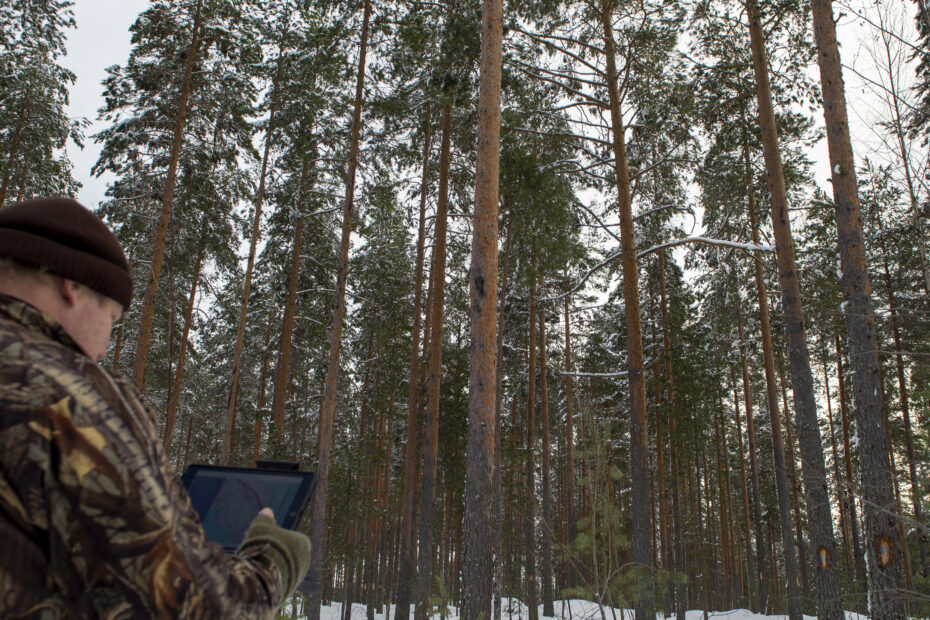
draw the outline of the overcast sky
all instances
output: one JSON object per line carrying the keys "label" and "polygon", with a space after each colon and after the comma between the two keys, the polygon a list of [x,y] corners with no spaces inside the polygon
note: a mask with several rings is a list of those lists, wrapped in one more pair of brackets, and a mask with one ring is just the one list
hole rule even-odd
{"label": "overcast sky", "polygon": [[[101,80],[106,76],[105,67],[126,62],[130,48],[130,34],[128,30],[138,16],[149,4],[149,0],[75,0],[74,10],[77,27],[68,31],[67,55],[63,63],[76,74],[77,80],[70,92],[69,114],[74,118],[86,118],[92,122],[86,131],[87,143],[82,150],[69,143],[68,152],[74,167],[74,177],[84,185],[77,198],[87,206],[94,208],[103,200],[107,183],[112,179],[108,175],[98,178],[92,177],[90,171],[99,153],[99,146],[93,143],[91,136],[103,127],[97,120],[97,111],[103,105]],[[869,128],[882,111],[880,106],[874,108],[863,100],[865,94],[859,79],[847,71],[845,77],[850,109],[850,118],[857,157],[866,151],[866,145],[875,140]],[[872,30],[847,13],[839,22],[839,36],[844,45],[841,52],[844,63],[861,65],[862,48],[858,43]],[[829,168],[825,141],[821,141],[810,154],[815,163],[814,175],[818,185],[828,188]],[[822,116],[818,114],[815,119],[822,127]],[[813,66],[812,75],[819,79],[817,69]],[[907,11],[911,11],[911,4],[907,3]]]}
{"label": "overcast sky", "polygon": [[104,197],[107,179],[91,177],[90,171],[98,156],[99,148],[90,137],[102,127],[96,120],[98,110],[103,104],[101,83],[106,74],[106,67],[116,64],[125,64],[130,48],[130,37],[129,28],[138,16],[149,4],[148,0],[75,0],[74,9],[77,28],[68,31],[67,52],[63,64],[77,74],[77,80],[70,90],[69,115],[74,118],[87,118],[93,123],[86,131],[87,143],[83,151],[70,143],[68,147],[68,154],[74,166],[74,177],[84,185],[77,198],[89,208],[95,208]]}

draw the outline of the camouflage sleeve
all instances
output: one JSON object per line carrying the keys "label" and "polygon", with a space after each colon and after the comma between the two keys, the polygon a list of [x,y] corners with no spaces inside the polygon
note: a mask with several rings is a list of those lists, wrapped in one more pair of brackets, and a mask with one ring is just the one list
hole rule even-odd
{"label": "camouflage sleeve", "polygon": [[[247,556],[226,556],[219,546],[207,540],[176,471],[170,464],[156,433],[152,412],[132,385],[89,363],[78,380],[70,373],[48,377],[67,388],[63,399],[32,411],[30,429],[49,441],[49,474],[53,479],[45,482],[49,500],[49,533],[60,540],[60,548],[69,554],[74,573],[102,617],[123,617],[260,618],[271,617],[279,602],[280,576],[260,550]],[[43,372],[55,374],[55,368]]]}

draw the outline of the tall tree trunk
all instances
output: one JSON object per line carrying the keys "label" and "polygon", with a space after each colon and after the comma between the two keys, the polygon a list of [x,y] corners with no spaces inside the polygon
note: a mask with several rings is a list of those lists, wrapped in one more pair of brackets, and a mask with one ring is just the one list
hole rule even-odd
{"label": "tall tree trunk", "polygon": [[840,458],[837,446],[832,409],[832,401],[830,391],[829,373],[827,367],[827,352],[824,340],[822,351],[824,384],[824,390],[826,398],[831,446],[833,458],[835,485],[838,498],[840,526],[843,539],[843,543],[846,554],[846,565],[850,584],[853,580],[854,570],[853,550],[851,544],[848,518],[849,511],[846,504],[845,485],[840,468]]}
{"label": "tall tree trunk", "polygon": [[300,272],[300,260],[303,243],[303,233],[306,217],[302,212],[304,192],[310,173],[310,160],[305,157],[302,166],[298,192],[297,208],[295,210],[296,221],[287,289],[278,350],[278,357],[275,369],[272,400],[272,418],[277,429],[283,428],[290,372],[293,327],[295,320],[297,300],[297,289]]}
{"label": "tall tree trunk", "polygon": [[[632,203],[625,142],[625,129],[622,117],[613,32],[613,0],[602,0],[600,8],[601,27],[605,45],[606,74],[612,130],[612,139],[618,196],[618,205],[621,234],[623,289],[627,335],[627,365],[630,394],[631,430],[632,489],[631,495],[633,560],[646,574],[652,570],[651,535],[652,529],[649,498],[650,482],[648,451],[648,427],[646,419],[646,392],[638,278],[638,260],[632,213]],[[654,593],[644,578],[639,591],[644,593],[635,603],[636,620],[644,620],[652,610]]]}
{"label": "tall tree trunk", "polygon": [[527,392],[525,482],[526,501],[524,522],[525,566],[525,589],[529,620],[538,620],[536,561],[536,531],[535,527],[536,513],[535,478],[535,433],[536,421],[535,417],[536,383],[536,333],[537,305],[536,272],[535,256],[532,260],[530,279],[530,287],[528,337],[528,387]]}
{"label": "tall tree trunk", "polygon": [[550,481],[551,473],[551,443],[549,419],[548,381],[546,341],[545,313],[541,308],[538,313],[539,317],[540,380],[541,404],[542,459],[542,504],[543,510],[542,521],[543,539],[542,580],[543,615],[550,617],[555,616],[553,601],[552,570],[552,545],[553,525]]}
{"label": "tall tree trunk", "polygon": [[10,146],[8,150],[7,159],[4,169],[3,181],[0,187],[0,209],[4,206],[10,182],[13,175],[14,165],[14,161],[18,152],[18,148],[26,123],[22,120],[17,125]]}
{"label": "tall tree trunk", "polygon": [[[756,288],[758,303],[768,406],[772,436],[777,498],[784,555],[788,600],[788,613],[791,620],[801,620],[800,599],[797,580],[798,573],[796,561],[792,552],[794,546],[790,522],[791,517],[783,437],[781,428],[777,386],[775,374],[774,349],[770,324],[767,291],[760,260],[754,258]],[[754,243],[759,243],[759,235],[754,208],[754,201],[750,201],[750,223]]]}
{"label": "tall tree trunk", "polygon": [[[884,278],[889,300],[889,316],[892,327],[897,382],[905,433],[905,445],[911,489],[911,496],[916,524],[917,538],[921,570],[925,575],[928,571],[927,555],[924,542],[922,509],[921,502],[921,489],[917,476],[912,427],[911,423],[909,399],[902,350],[901,335],[898,320],[898,309],[889,267],[888,254],[883,235],[881,245]],[[882,227],[880,220],[877,218],[880,232]]]}
{"label": "tall tree trunk", "polygon": [[[565,361],[565,390],[566,412],[565,435],[565,460],[566,464],[564,497],[566,502],[567,524],[567,542],[572,544],[577,534],[577,513],[575,501],[575,471],[574,400],[571,335],[570,312],[570,302],[567,295],[564,299],[565,349],[564,353]],[[574,561],[569,557],[565,586],[570,587],[575,586],[577,573]]]}
{"label": "tall tree trunk", "polygon": [[[675,570],[680,576],[685,574],[685,555],[682,528],[680,467],[675,442],[676,441],[675,382],[672,366],[672,338],[668,307],[668,293],[665,276],[665,250],[659,250],[659,301],[662,314],[662,352],[665,363],[665,401],[663,409],[658,414],[668,421],[669,450],[672,484],[672,527],[675,540]],[[674,602],[675,614],[678,620],[684,620],[687,600],[687,591],[681,582],[674,584]]]}
{"label": "tall tree trunk", "polygon": [[[913,177],[907,145],[904,124],[904,115],[901,110],[901,101],[899,91],[900,85],[896,78],[895,59],[890,45],[893,35],[888,31],[881,29],[881,38],[885,54],[885,68],[889,81],[887,89],[890,96],[891,118],[888,123],[894,134],[897,144],[901,166],[904,172],[906,187],[911,209],[914,226],[915,243],[917,247],[921,265],[925,293],[930,295],[930,264],[928,260],[925,243],[923,225],[920,214],[919,200]],[[927,18],[927,9],[923,0],[918,0],[922,17]],[[878,24],[883,25],[883,17]]]}
{"label": "tall tree trunk", "polygon": [[416,541],[414,536],[416,516],[415,509],[417,474],[419,468],[417,447],[419,442],[418,418],[420,358],[420,343],[425,237],[425,218],[432,130],[431,104],[427,104],[425,115],[425,130],[416,255],[414,298],[412,318],[410,364],[408,378],[408,404],[406,440],[404,449],[403,494],[400,529],[400,558],[397,582],[395,620],[408,620],[416,560]]}
{"label": "tall tree trunk", "polygon": [[470,341],[469,412],[464,520],[464,583],[463,617],[467,620],[490,620],[493,609],[492,599],[493,551],[492,532],[495,500],[494,469],[497,436],[495,408],[498,253],[498,224],[502,31],[502,0],[484,0],[482,12],[482,45],[480,67],[479,107],[474,225],[471,268],[469,273],[471,314]]}
{"label": "tall tree trunk", "polygon": [[850,438],[850,430],[844,374],[839,334],[836,334],[834,343],[836,352],[839,398],[844,446],[844,463],[846,474],[846,484],[844,490],[849,510],[849,519],[856,562],[856,580],[865,582],[866,572],[864,558],[865,552],[860,544],[859,529],[859,520],[854,499],[858,493],[856,488],[852,465],[852,452]]}
{"label": "tall tree trunk", "polygon": [[206,233],[202,233],[198,244],[197,255],[188,303],[185,311],[184,326],[178,353],[178,359],[166,412],[166,422],[164,440],[166,454],[171,454],[176,415],[180,395],[185,363],[187,343],[190,331],[197,290],[206,246]]}
{"label": "tall tree trunk", "polygon": [[432,580],[433,550],[433,526],[435,507],[437,460],[438,456],[439,403],[442,368],[442,357],[448,197],[451,149],[452,109],[452,93],[446,93],[443,107],[439,189],[430,275],[432,304],[430,314],[429,371],[423,445],[423,468],[420,504],[418,563],[415,603],[415,620],[425,620]]}
{"label": "tall tree trunk", "polygon": [[177,169],[185,126],[188,102],[192,85],[193,70],[199,51],[201,39],[202,11],[203,0],[198,0],[193,23],[191,43],[188,49],[181,89],[178,100],[178,108],[169,155],[169,162],[164,191],[162,197],[162,208],[155,233],[149,278],[144,296],[135,350],[133,369],[134,380],[141,390],[144,384],[146,361],[154,313],[155,299],[165,249],[168,227],[171,217]]}
{"label": "tall tree trunk", "polygon": [[509,273],[513,233],[513,217],[507,217],[507,229],[498,305],[495,363],[496,370],[495,383],[495,440],[494,463],[494,545],[493,552],[494,570],[493,595],[494,599],[491,620],[501,620],[504,576],[502,536],[503,522],[509,523],[509,520],[502,520],[503,489],[502,484],[502,409],[503,324],[504,311],[509,293]]}
{"label": "tall tree trunk", "polygon": [[[266,187],[267,169],[274,138],[277,97],[282,69],[281,53],[279,54],[277,72],[272,89],[269,120],[266,133],[264,148],[251,230],[250,246],[246,271],[244,277],[233,357],[232,371],[227,409],[222,462],[231,466],[234,452],[233,435],[236,424],[240,371],[252,278],[258,241],[261,231],[261,219]],[[282,428],[279,423],[277,430]]]}
{"label": "tall tree trunk", "polygon": [[[768,611],[768,577],[767,546],[765,540],[765,530],[763,526],[761,507],[761,491],[755,430],[755,423],[753,415],[751,386],[746,351],[746,341],[744,331],[741,308],[738,302],[737,307],[737,322],[740,347],[741,370],[747,423],[747,445],[750,464],[753,517],[756,533],[756,559],[758,570],[758,575],[752,575],[750,579],[758,579],[759,595],[759,611],[764,614]],[[750,186],[749,202],[751,211],[755,200]]]}
{"label": "tall tree trunk", "polygon": [[[112,369],[118,372],[119,370],[119,365],[124,339],[126,324],[126,316],[124,314],[120,321],[113,352]],[[128,259],[129,271],[132,273],[135,249],[135,244],[130,249],[130,254]]]}
{"label": "tall tree trunk", "polygon": [[797,544],[799,573],[804,599],[808,601],[811,597],[807,566],[808,555],[803,535],[800,502],[800,485],[797,472],[794,440],[789,412],[789,405],[784,370],[784,363],[781,355],[778,355],[778,371],[784,415],[786,446],[786,458],[791,495],[791,504],[794,522],[796,546]]}
{"label": "tall tree trunk", "polygon": [[336,290],[333,303],[333,319],[330,335],[330,348],[319,421],[318,467],[317,472],[318,487],[313,505],[311,528],[311,540],[314,551],[311,557],[310,570],[309,620],[320,620],[320,612],[323,577],[322,569],[326,548],[329,471],[331,461],[333,420],[336,396],[336,381],[338,372],[345,307],[345,299],[352,216],[354,202],[355,182],[360,135],[370,17],[372,12],[371,0],[365,0],[358,64],[358,68],[347,172],[347,182],[337,275]]}
{"label": "tall tree trunk", "polygon": [[[808,510],[808,526],[811,545],[818,555],[833,557],[836,549],[827,486],[826,470],[818,420],[806,337],[798,276],[795,262],[782,166],[758,6],[756,0],[748,0],[750,28],[757,99],[771,202],[771,210],[788,348],[789,363],[802,461],[804,484]],[[841,620],[843,611],[837,572],[811,557],[809,561],[813,564],[818,616],[832,620]],[[789,582],[789,601],[798,595]]]}
{"label": "tall tree trunk", "polygon": [[[672,361],[671,330],[669,313],[664,251],[658,251],[658,263],[660,294],[660,304],[663,333],[663,353],[665,370],[666,392],[663,410],[657,414],[668,421],[670,463],[672,483],[672,514],[674,541],[675,571],[680,575],[685,575],[686,570],[682,526],[680,479],[680,467],[675,444],[676,438],[675,386]],[[681,582],[674,584],[674,608],[678,620],[684,620],[686,612],[686,590]]]}
{"label": "tall tree trunk", "polygon": [[831,1],[812,0],[814,32],[818,52],[835,206],[846,323],[853,371],[852,378],[857,415],[860,488],[863,499],[870,614],[877,619],[906,618],[906,605],[899,593],[903,583],[900,564],[892,557],[900,551],[902,542],[898,535],[897,522],[880,393],[881,382],[868,271],[858,198],[854,159],[849,133],[843,81]]}
{"label": "tall tree trunk", "polygon": [[[740,417],[740,406],[737,382],[736,378],[732,376],[736,429],[742,498],[745,551],[747,566],[747,580],[746,595],[748,607],[753,609],[753,585],[752,580],[756,578],[755,562],[752,551],[752,528],[750,522],[751,516],[748,486],[745,461],[745,453],[742,434],[742,425]],[[740,349],[742,358],[742,338],[740,338]],[[747,413],[747,418],[751,417],[751,409]],[[743,364],[745,368],[745,359]]]}

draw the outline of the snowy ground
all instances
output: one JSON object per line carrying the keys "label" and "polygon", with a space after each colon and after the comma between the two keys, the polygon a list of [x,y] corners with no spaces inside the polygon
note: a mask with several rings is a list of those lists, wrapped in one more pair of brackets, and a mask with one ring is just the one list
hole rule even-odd
{"label": "snowy ground", "polygon": [[[631,610],[601,608],[595,603],[581,600],[555,601],[556,618],[563,620],[632,620],[633,614]],[[706,618],[733,620],[780,620],[788,617],[779,615],[765,616],[742,609],[737,610],[708,612]],[[508,613],[508,600],[505,598],[503,620],[514,620],[528,618],[526,606],[514,599]],[[321,620],[343,620],[341,604],[334,604],[322,608]],[[448,607],[445,614],[437,612],[432,615],[432,620],[459,620],[458,608]],[[366,606],[356,603],[352,609],[351,620],[366,620]],[[687,611],[687,620],[705,620],[704,612],[699,610]],[[289,617],[298,618],[303,617],[286,606],[279,617]],[[846,612],[846,620],[867,620],[867,616]],[[387,620],[383,614],[375,614],[375,620]],[[804,616],[805,620],[816,620],[814,616]],[[390,619],[394,617],[394,609],[391,605]],[[657,620],[665,620],[665,616],[657,615]],[[541,605],[538,617],[543,618]]]}

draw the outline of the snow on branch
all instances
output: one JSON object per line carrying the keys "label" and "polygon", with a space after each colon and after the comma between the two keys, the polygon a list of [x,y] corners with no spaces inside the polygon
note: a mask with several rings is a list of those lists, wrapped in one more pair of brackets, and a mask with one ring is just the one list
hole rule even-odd
{"label": "snow on branch", "polygon": [[[754,252],[774,252],[774,247],[741,243],[699,236],[693,236],[685,238],[674,240],[648,249],[639,253],[637,258],[641,259],[663,249],[691,243],[702,243]],[[540,298],[540,302],[558,301],[580,290],[591,276],[600,269],[621,257],[621,251],[619,250],[607,257],[584,274],[577,284],[567,292],[550,297]]]}
{"label": "snow on branch", "polygon": [[577,372],[567,373],[563,371],[558,373],[563,376],[594,378],[613,378],[626,376],[630,373],[623,371],[611,373],[593,373]]}
{"label": "snow on branch", "polygon": [[638,253],[638,258],[641,259],[663,249],[691,243],[703,243],[711,245],[740,249],[751,252],[774,252],[774,247],[741,243],[699,236],[693,236],[685,238],[674,240],[648,249]]}

